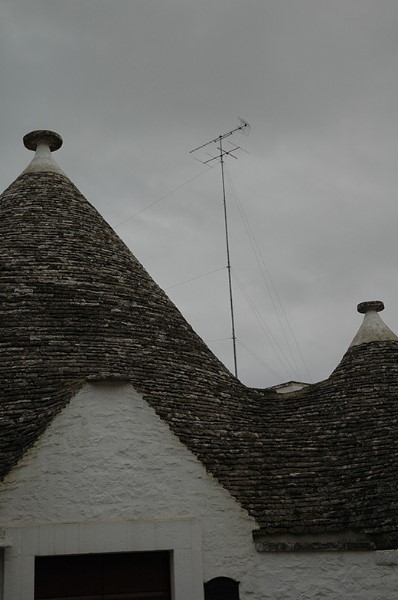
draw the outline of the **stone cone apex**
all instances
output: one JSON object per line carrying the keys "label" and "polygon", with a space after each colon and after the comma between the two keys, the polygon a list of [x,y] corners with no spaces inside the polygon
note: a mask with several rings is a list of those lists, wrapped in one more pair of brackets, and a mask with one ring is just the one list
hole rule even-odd
{"label": "stone cone apex", "polygon": [[357,311],[365,315],[363,322],[356,335],[348,348],[375,341],[398,341],[398,338],[394,332],[390,330],[380,317],[378,313],[384,309],[384,304],[380,301],[369,301],[358,304]]}
{"label": "stone cone apex", "polygon": [[65,175],[64,173],[52,156],[52,152],[58,150],[62,145],[63,141],[61,136],[55,132],[47,130],[36,130],[24,135],[23,142],[26,148],[35,152],[34,158],[23,172],[23,174],[29,173],[46,172],[59,173],[57,174]]}

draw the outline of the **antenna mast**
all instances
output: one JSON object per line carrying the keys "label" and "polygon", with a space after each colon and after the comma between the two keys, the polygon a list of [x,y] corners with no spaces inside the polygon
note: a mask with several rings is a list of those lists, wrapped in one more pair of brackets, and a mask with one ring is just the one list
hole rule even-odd
{"label": "antenna mast", "polygon": [[220,135],[216,138],[205,143],[190,151],[190,155],[213,144],[218,144],[217,149],[219,151],[216,155],[206,154],[211,157],[205,160],[194,157],[204,164],[210,164],[214,161],[219,161],[221,168],[222,191],[224,215],[224,221],[226,245],[227,269],[228,277],[230,308],[232,336],[233,351],[234,369],[235,377],[238,377],[236,339],[234,312],[232,287],[231,266],[229,244],[228,221],[226,196],[224,170],[224,157],[229,156],[238,159],[233,153],[239,150],[244,150],[241,147],[231,143],[232,148],[227,151],[223,145],[223,140],[228,137],[239,131],[247,135],[250,133],[250,125],[244,120],[239,118],[240,125],[228,132]]}

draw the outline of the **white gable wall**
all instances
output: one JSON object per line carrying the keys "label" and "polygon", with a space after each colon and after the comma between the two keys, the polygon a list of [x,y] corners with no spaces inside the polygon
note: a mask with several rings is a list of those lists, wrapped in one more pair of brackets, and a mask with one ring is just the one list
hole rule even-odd
{"label": "white gable wall", "polygon": [[206,471],[203,466],[171,432],[144,400],[127,384],[90,384],[85,386],[51,424],[41,438],[6,479],[0,490],[0,527],[4,528],[5,562],[4,600],[33,600],[33,583],[34,555],[167,549],[174,552],[175,600],[202,600],[202,582],[217,576],[228,576],[240,581],[240,592],[242,600],[326,598],[330,599],[395,600],[398,581],[398,558],[394,553],[348,552],[259,554],[255,550],[251,535],[257,525],[231,496]]}

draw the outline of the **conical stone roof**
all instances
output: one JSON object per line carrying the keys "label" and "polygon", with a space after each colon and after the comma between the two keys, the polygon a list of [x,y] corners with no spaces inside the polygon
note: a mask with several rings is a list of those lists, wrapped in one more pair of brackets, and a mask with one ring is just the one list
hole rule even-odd
{"label": "conical stone roof", "polygon": [[[224,391],[240,386],[191,328],[179,312],[115,233],[48,155],[42,160],[44,142],[40,141],[40,154],[0,197],[0,223],[1,293],[0,297],[2,402],[3,409],[9,405],[11,418],[4,425],[14,441],[9,458],[3,457],[1,465],[3,474],[43,429],[64,401],[53,401],[69,385],[93,376],[107,376],[131,378],[139,391],[145,391],[147,382],[151,381],[151,390],[157,389],[160,398],[189,392],[188,397],[194,398],[205,389],[223,386]],[[190,411],[187,400],[178,410]],[[40,138],[39,131],[30,136]],[[16,440],[21,446],[16,453]]]}
{"label": "conical stone roof", "polygon": [[[257,521],[261,536],[312,534],[353,530],[362,532],[369,546],[398,547],[397,480],[398,466],[398,342],[393,339],[365,342],[351,348],[328,380],[282,396],[271,390],[248,389],[235,379],[210,351],[111,228],[56,164],[47,148],[55,150],[61,137],[49,132],[35,132],[25,137],[26,146],[39,149],[31,164],[0,197],[0,425],[1,477],[5,476],[87,379],[116,378],[128,379],[180,439]],[[270,541],[269,549],[286,549],[283,544]]]}

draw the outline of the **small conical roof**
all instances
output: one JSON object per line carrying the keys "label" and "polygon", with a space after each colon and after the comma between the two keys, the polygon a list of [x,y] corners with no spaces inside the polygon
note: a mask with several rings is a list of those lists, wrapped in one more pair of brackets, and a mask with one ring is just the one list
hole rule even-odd
{"label": "small conical roof", "polygon": [[368,301],[358,304],[357,308],[358,312],[365,315],[362,323],[356,335],[350,345],[349,348],[362,344],[377,341],[387,341],[398,340],[398,338],[394,332],[383,322],[378,313],[384,309],[384,304],[380,301]]}

